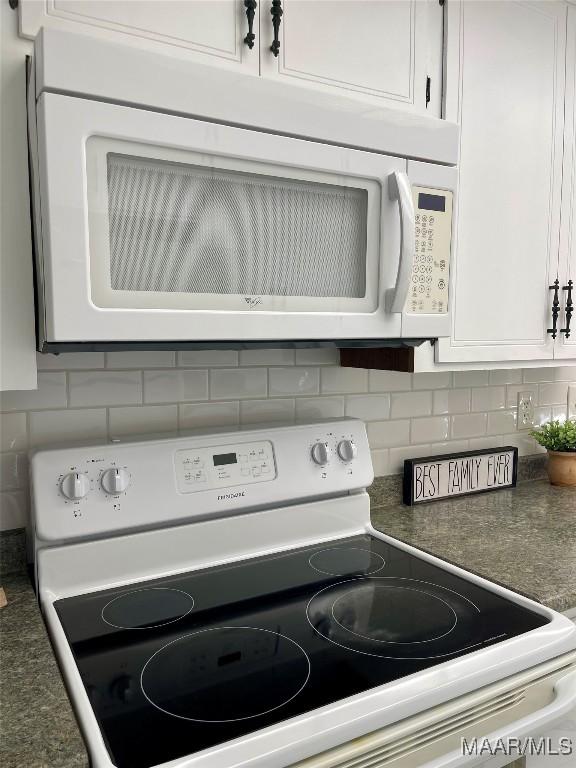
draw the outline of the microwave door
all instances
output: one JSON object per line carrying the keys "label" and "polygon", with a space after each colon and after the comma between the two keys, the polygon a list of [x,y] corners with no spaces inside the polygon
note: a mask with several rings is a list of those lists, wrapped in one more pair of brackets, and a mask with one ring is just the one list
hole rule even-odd
{"label": "microwave door", "polygon": [[233,345],[260,342],[397,339],[403,332],[399,299],[386,307],[386,292],[405,286],[406,259],[398,256],[407,249],[405,199],[389,193],[396,173],[407,174],[407,160],[398,158],[68,96],[44,92],[37,102],[44,291],[42,298],[48,344],[84,343],[149,345],[216,342]]}

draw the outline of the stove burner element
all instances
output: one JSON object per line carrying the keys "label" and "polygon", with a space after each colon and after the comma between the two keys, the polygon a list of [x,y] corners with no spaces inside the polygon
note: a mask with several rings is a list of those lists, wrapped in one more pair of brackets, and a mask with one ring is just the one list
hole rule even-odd
{"label": "stove burner element", "polygon": [[352,579],[333,584],[319,591],[308,603],[307,616],[309,623],[320,636],[336,645],[358,653],[392,659],[412,659],[441,658],[479,645],[465,632],[454,632],[457,626],[459,613],[467,613],[472,609],[480,610],[472,602],[452,590],[433,584],[405,578],[377,577]]}
{"label": "stove burner element", "polygon": [[186,591],[170,588],[143,588],[120,595],[107,603],[102,610],[101,615],[104,622],[113,627],[120,629],[150,629],[170,624],[179,620],[191,612],[194,606],[194,599]]}
{"label": "stove burner element", "polygon": [[311,667],[309,657],[300,645],[285,635],[267,629],[225,626],[201,630],[178,638],[166,644],[152,655],[145,664],[141,674],[141,688],[148,701],[158,710],[174,717],[195,722],[220,723],[246,720],[266,714],[286,705],[303,690],[309,679]]}
{"label": "stove burner element", "polygon": [[321,573],[334,576],[369,575],[377,572],[383,569],[385,565],[385,559],[377,553],[366,549],[351,547],[335,547],[318,551],[310,556],[309,563],[313,568]]}

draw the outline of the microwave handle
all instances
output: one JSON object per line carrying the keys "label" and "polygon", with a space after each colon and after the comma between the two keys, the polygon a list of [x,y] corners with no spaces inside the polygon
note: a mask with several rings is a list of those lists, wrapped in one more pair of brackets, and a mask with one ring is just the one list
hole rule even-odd
{"label": "microwave handle", "polygon": [[390,199],[398,201],[400,218],[401,240],[398,268],[395,286],[385,292],[385,307],[388,312],[398,313],[402,312],[408,295],[412,273],[415,251],[415,216],[410,182],[407,175],[402,172],[395,171],[388,177]]}

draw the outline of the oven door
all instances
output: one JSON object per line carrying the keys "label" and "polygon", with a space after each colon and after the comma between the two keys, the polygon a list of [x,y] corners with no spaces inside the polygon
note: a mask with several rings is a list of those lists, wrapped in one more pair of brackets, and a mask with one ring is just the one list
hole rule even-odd
{"label": "oven door", "polygon": [[[45,92],[36,103],[41,237],[42,318],[47,342],[249,341],[394,338],[402,337],[402,313],[408,294],[414,255],[414,207],[404,159]],[[409,336],[438,335],[420,330],[411,325]]]}

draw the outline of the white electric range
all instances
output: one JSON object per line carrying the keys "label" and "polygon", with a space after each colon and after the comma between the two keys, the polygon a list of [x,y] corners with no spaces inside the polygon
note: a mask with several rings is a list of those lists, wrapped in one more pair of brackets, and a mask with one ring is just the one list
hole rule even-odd
{"label": "white electric range", "polygon": [[342,421],[45,450],[33,454],[32,473],[36,575],[40,603],[95,768],[286,768],[400,768],[487,765],[498,768],[516,757],[497,753],[498,738],[515,737],[520,755],[527,748],[524,739],[546,737],[549,742],[535,742],[537,751],[558,754],[528,758],[529,765],[552,759],[551,768],[573,765],[576,748],[576,628],[566,617],[372,529],[368,494],[373,474],[365,428],[359,420]]}

